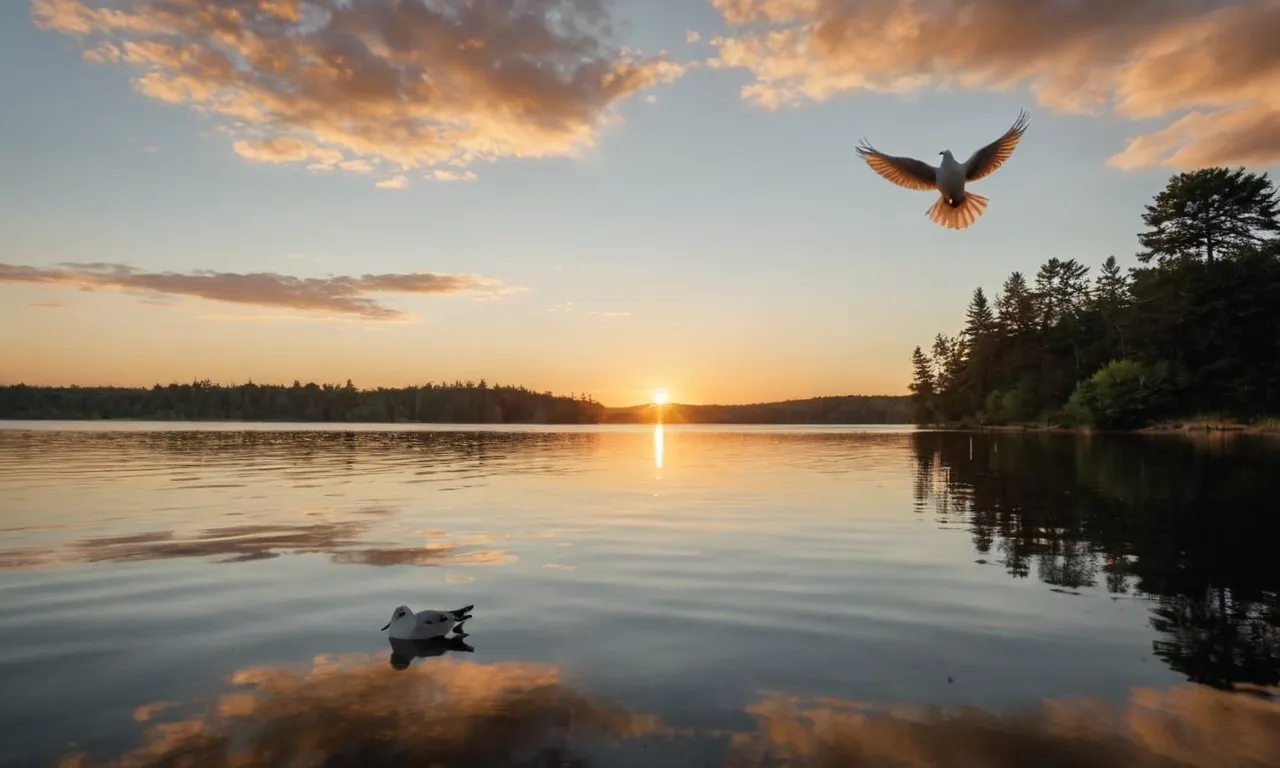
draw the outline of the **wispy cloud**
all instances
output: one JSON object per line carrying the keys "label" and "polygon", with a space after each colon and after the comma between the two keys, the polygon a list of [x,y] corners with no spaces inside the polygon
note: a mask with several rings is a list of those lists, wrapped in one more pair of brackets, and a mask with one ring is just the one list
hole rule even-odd
{"label": "wispy cloud", "polygon": [[685,40],[689,43],[698,43],[701,39],[701,35],[698,31],[692,30],[687,30],[685,34]]}
{"label": "wispy cloud", "polygon": [[506,286],[496,279],[472,274],[412,273],[392,273],[316,278],[302,278],[274,273],[231,273],[202,270],[188,273],[162,272],[144,272],[125,265],[108,263],[64,264],[49,268],[0,264],[0,283],[21,283],[70,286],[86,291],[113,290],[145,295],[151,301],[185,297],[270,308],[284,308],[383,321],[403,321],[413,317],[404,311],[382,304],[369,294],[389,293],[444,295],[449,294],[471,294],[478,298],[496,298],[526,289]]}
{"label": "wispy cloud", "polygon": [[78,37],[85,44],[84,58],[106,65],[135,67],[135,87],[146,96],[221,118],[221,126],[236,136],[233,151],[249,160],[364,173],[359,162],[386,163],[405,170],[504,158],[565,156],[594,143],[614,104],[644,89],[679,78],[688,67],[661,56],[642,58],[609,44],[613,20],[603,0],[441,0],[395,3],[376,0],[139,0],[126,4],[108,0],[32,0],[31,13],[36,26]]}
{"label": "wispy cloud", "polygon": [[477,180],[477,175],[472,171],[459,171],[444,169],[437,169],[431,172],[430,178],[443,182],[468,182]]}
{"label": "wispy cloud", "polygon": [[747,69],[755,79],[740,92],[744,99],[772,110],[856,91],[909,92],[931,87],[1004,90],[1019,85],[1029,86],[1040,103],[1062,113],[1096,114],[1106,109],[1129,118],[1179,117],[1164,129],[1131,138],[1109,164],[1125,169],[1163,164],[1175,167],[1280,162],[1280,67],[1276,64],[1275,40],[1280,39],[1280,4],[1273,0],[1077,0],[1065,4],[1056,0],[939,0],[929,3],[902,3],[891,0],[711,0],[735,32],[710,41],[719,49],[710,66]]}
{"label": "wispy cloud", "polygon": [[402,175],[397,176],[377,182],[375,186],[382,189],[388,189],[403,190],[408,188],[408,180],[406,176]]}
{"label": "wispy cloud", "polygon": [[40,302],[33,302],[28,305],[34,308],[57,309],[65,308],[69,305],[63,302],[51,301],[42,301]]}

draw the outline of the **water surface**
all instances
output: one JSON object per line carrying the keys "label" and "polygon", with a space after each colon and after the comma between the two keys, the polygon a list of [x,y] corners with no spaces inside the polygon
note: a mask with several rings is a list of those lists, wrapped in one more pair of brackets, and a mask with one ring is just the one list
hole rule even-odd
{"label": "water surface", "polygon": [[[1280,450],[1266,441],[917,432],[905,428],[653,427],[513,428],[10,422],[0,435],[0,761],[51,765],[64,756],[158,764],[181,751],[207,764],[237,748],[264,766],[304,752],[317,764],[414,764],[426,755],[447,765],[733,765],[951,764],[960,753],[992,766],[1073,753],[1081,765],[1270,764],[1280,751],[1280,714],[1255,689],[1280,683],[1280,572],[1271,533]],[[462,646],[397,650],[378,629],[401,602],[416,608],[476,605]],[[1191,755],[1193,739],[1150,741],[1170,717],[1217,748]],[[1234,756],[1220,751],[1224,724],[1203,713],[1231,712]],[[1136,706],[1158,725],[1140,729]]]}

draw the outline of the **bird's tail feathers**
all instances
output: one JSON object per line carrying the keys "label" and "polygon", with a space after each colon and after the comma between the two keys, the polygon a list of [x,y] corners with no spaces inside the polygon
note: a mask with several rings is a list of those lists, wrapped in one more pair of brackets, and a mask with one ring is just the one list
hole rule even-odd
{"label": "bird's tail feathers", "polygon": [[966,192],[965,201],[958,207],[953,207],[948,204],[944,196],[940,196],[931,208],[927,212],[928,217],[937,224],[951,229],[960,230],[971,226],[985,211],[989,202],[989,198],[972,192]]}

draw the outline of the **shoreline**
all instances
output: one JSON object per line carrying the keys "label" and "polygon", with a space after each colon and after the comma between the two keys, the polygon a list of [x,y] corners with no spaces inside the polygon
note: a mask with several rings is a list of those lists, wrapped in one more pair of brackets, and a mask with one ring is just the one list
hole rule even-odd
{"label": "shoreline", "polygon": [[1125,430],[1106,430],[1089,427],[1073,427],[1055,426],[1039,423],[1027,423],[1007,425],[980,425],[964,426],[951,424],[929,425],[919,425],[923,428],[950,431],[1005,432],[1030,432],[1054,434],[1088,435],[1101,434],[1158,435],[1208,435],[1212,434],[1280,437],[1280,419],[1266,418],[1253,423],[1248,423],[1223,420],[1179,419],[1163,421],[1140,428]]}

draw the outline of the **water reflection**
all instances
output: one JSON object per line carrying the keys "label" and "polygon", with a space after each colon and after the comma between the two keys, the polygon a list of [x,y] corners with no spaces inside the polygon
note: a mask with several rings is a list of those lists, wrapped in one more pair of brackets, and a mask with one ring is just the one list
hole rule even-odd
{"label": "water reflection", "polygon": [[663,426],[660,422],[659,424],[654,425],[653,435],[654,445],[654,459],[655,467],[660,469],[663,467],[664,455],[664,437]]}
{"label": "water reflection", "polygon": [[547,766],[586,765],[581,754],[610,738],[647,736],[657,731],[658,719],[631,714],[619,706],[592,701],[564,686],[557,667],[524,663],[474,664],[443,659],[397,672],[366,655],[318,658],[308,667],[256,667],[239,670],[231,678],[237,689],[222,695],[201,713],[153,725],[144,745],[116,759],[98,763],[83,752],[65,757],[62,766],[234,766],[333,765],[396,766]]}
{"label": "water reflection", "polygon": [[911,705],[882,705],[826,699],[806,700],[797,696],[772,696],[747,708],[759,724],[756,731],[734,735],[731,766],[773,766],[963,768],[978,766],[985,768],[1135,768],[1237,768],[1273,766],[1280,751],[1280,708],[1272,698],[1278,690],[1260,691],[1260,696],[1230,694],[1199,686],[1189,685],[1167,689],[1135,689],[1125,705],[1085,699],[1049,699],[1037,711],[1005,716],[972,709],[951,710]]}
{"label": "water reflection", "polygon": [[1190,680],[1226,689],[1239,683],[1280,684],[1280,573],[1273,554],[1274,482],[1278,448],[1268,441],[1200,442],[1169,438],[1110,438],[1102,440],[1073,436],[918,433],[913,436],[917,472],[914,484],[918,511],[931,505],[941,521],[965,521],[977,552],[1016,578],[1035,577],[1061,591],[1080,594],[1097,588],[1114,599],[1131,593],[1155,598],[1150,625],[1163,636],[1153,643],[1153,653]]}
{"label": "water reflection", "polygon": [[1280,750],[1280,707],[1273,698],[1280,688],[1235,695],[1193,684],[1165,689],[1134,689],[1126,703],[1081,699],[1049,699],[1034,711],[1005,715],[974,710],[860,702],[786,694],[771,695],[745,707],[751,729],[703,729],[679,726],[586,695],[566,685],[557,666],[520,663],[481,664],[444,659],[394,672],[367,655],[319,657],[310,666],[246,668],[231,676],[235,689],[220,695],[209,708],[162,702],[137,708],[152,725],[145,745],[101,764],[84,753],[67,756],[62,766],[236,765],[244,768],[284,765],[580,766],[635,765],[813,766],[819,768],[914,766],[925,768],[1044,766],[1089,768],[1271,766]]}
{"label": "water reflection", "polygon": [[0,570],[26,570],[63,567],[76,564],[98,564],[186,558],[207,558],[214,563],[239,563],[276,558],[285,553],[302,554],[327,554],[333,563],[375,566],[437,566],[494,565],[515,562],[518,557],[506,551],[485,547],[491,541],[485,536],[457,537],[454,541],[428,540],[408,546],[369,546],[378,542],[362,538],[374,529],[373,522],[362,520],[336,520],[309,524],[235,525],[202,530],[185,534],[174,530],[159,530],[118,536],[90,537],[71,541],[63,545],[0,550]]}
{"label": "water reflection", "polygon": [[437,637],[413,640],[396,638],[388,638],[391,647],[390,664],[395,670],[403,670],[408,668],[414,658],[430,658],[441,656],[450,651],[462,653],[475,653],[475,648],[466,642],[467,633],[459,632],[446,637]]}

